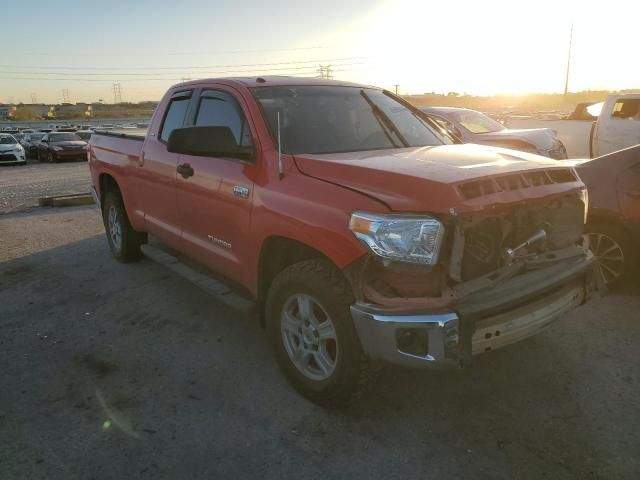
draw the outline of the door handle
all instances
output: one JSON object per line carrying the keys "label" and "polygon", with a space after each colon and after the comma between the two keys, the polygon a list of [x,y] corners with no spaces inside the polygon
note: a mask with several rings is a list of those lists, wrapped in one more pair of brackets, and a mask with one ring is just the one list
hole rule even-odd
{"label": "door handle", "polygon": [[178,165],[176,169],[177,173],[179,173],[185,179],[194,175],[194,169],[187,163],[183,163],[185,164]]}

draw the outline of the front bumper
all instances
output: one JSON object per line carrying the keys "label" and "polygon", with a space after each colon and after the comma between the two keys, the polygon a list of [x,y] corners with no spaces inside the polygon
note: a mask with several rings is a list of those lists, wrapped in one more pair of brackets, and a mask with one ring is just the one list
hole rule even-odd
{"label": "front bumper", "polygon": [[[499,292],[481,292],[461,301],[449,311],[400,313],[387,311],[370,305],[356,304],[351,307],[352,316],[363,348],[370,357],[405,366],[426,367],[449,367],[469,364],[473,355],[503,347],[532,336],[560,318],[563,314],[584,303],[595,289],[594,266],[592,256],[587,254],[581,261],[523,274],[508,281]],[[421,348],[416,351],[414,340],[411,349],[404,348],[402,338],[407,335],[415,335]]]}
{"label": "front bumper", "polygon": [[0,153],[0,164],[21,164],[26,162],[26,160],[24,152],[20,153],[10,152],[5,153]]}
{"label": "front bumper", "polygon": [[58,150],[53,152],[54,158],[61,160],[87,160],[87,154],[86,150],[78,149],[74,149],[72,150]]}

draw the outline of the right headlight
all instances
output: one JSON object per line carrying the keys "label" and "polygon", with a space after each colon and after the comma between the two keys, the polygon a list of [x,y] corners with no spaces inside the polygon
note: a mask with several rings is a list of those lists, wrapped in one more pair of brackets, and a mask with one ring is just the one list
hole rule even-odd
{"label": "right headlight", "polygon": [[349,228],[357,238],[366,244],[373,253],[383,258],[398,261],[418,264],[433,265],[437,263],[444,235],[444,226],[440,221],[432,217],[420,215],[409,215],[395,214],[381,215],[362,212],[354,212],[350,218]]}

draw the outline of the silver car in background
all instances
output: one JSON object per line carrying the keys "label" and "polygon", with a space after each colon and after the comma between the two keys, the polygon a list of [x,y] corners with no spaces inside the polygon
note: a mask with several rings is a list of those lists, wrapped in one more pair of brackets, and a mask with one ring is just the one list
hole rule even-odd
{"label": "silver car in background", "polygon": [[497,121],[480,112],[471,109],[450,107],[423,107],[419,109],[437,123],[449,133],[459,139],[464,143],[482,144],[512,149],[537,154],[559,160],[567,158],[567,151],[562,142],[558,139],[554,130],[548,128],[526,129],[509,129]]}

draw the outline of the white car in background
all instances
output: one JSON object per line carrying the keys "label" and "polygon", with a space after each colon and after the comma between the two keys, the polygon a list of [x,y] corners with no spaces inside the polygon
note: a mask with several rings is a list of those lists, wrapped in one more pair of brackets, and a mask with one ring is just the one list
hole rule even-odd
{"label": "white car in background", "polygon": [[640,94],[624,94],[622,95],[609,95],[603,104],[597,120],[592,128],[590,141],[591,157],[598,157],[609,153],[640,144]]}
{"label": "white car in background", "polygon": [[558,139],[555,131],[549,128],[511,129],[482,113],[471,109],[452,107],[421,107],[420,110],[439,125],[452,136],[465,143],[480,144],[512,149],[536,154],[559,160],[567,158],[567,152],[563,143]]}
{"label": "white car in background", "polygon": [[26,161],[25,150],[15,137],[10,134],[0,133],[0,164],[12,164],[25,165]]}

